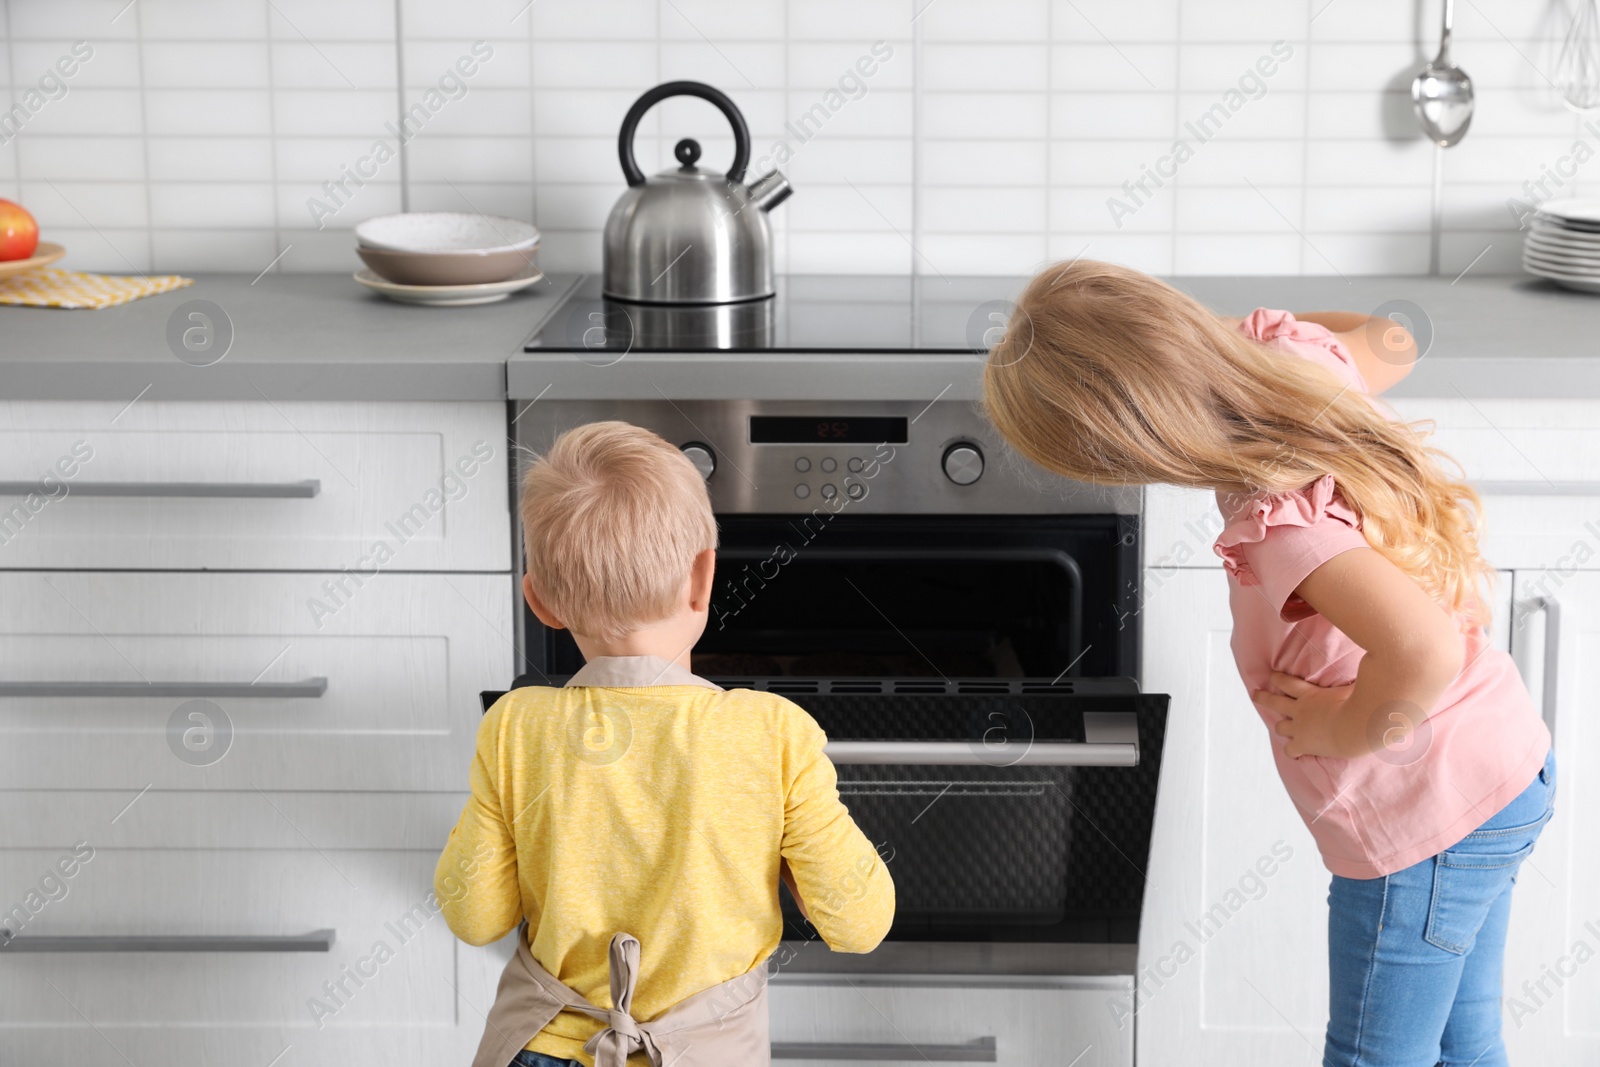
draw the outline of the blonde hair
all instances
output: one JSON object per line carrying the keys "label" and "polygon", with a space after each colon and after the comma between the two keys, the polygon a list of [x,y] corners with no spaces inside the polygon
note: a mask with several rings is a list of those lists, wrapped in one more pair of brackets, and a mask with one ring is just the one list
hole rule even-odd
{"label": "blonde hair", "polygon": [[1150,276],[1112,264],[1078,261],[1043,271],[1025,289],[1003,339],[989,353],[984,372],[985,407],[996,428],[1020,453],[1047,469],[1086,482],[1120,485],[1161,483],[1247,494],[1296,490],[1331,474],[1343,499],[1362,515],[1362,530],[1369,543],[1443,605],[1480,625],[1488,619],[1479,584],[1492,573],[1478,549],[1479,499],[1473,488],[1446,472],[1447,456],[1423,443],[1427,426],[1394,421],[1321,365],[1284,355],[1246,336],[1193,299]]}
{"label": "blonde hair", "polygon": [[717,531],[704,481],[687,457],[658,435],[622,421],[590,423],[567,431],[524,473],[520,505],[529,576],[541,600],[577,634],[612,639],[674,614],[697,553],[717,546]]}

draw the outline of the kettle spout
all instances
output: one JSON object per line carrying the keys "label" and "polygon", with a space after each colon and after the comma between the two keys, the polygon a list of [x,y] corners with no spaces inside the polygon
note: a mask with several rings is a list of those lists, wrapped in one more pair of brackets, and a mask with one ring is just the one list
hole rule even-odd
{"label": "kettle spout", "polygon": [[792,194],[793,188],[782,174],[775,170],[763,176],[748,187],[749,202],[765,213],[779,205]]}

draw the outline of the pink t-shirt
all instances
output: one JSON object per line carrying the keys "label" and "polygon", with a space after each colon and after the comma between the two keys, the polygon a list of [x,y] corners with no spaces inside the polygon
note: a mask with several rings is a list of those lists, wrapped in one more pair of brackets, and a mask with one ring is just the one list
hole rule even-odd
{"label": "pink t-shirt", "polygon": [[[1379,877],[1418,863],[1456,844],[1517,796],[1536,777],[1550,746],[1550,737],[1507,651],[1491,647],[1483,630],[1465,633],[1467,664],[1407,744],[1357,759],[1284,755],[1285,740],[1270,729],[1282,717],[1264,708],[1256,708],[1267,726],[1280,777],[1317,843],[1327,868],[1336,875],[1360,879]],[[1225,525],[1214,547],[1228,569],[1233,622],[1232,647],[1240,674],[1250,691],[1269,689],[1269,673],[1278,670],[1326,687],[1353,683],[1363,651],[1294,593],[1299,584],[1322,563],[1350,549],[1366,547],[1359,514],[1344,501],[1331,475],[1296,491],[1249,496],[1217,494]],[[1309,359],[1365,393],[1365,385],[1351,355],[1329,330],[1281,311],[1258,309],[1240,324],[1241,331],[1293,357]]]}

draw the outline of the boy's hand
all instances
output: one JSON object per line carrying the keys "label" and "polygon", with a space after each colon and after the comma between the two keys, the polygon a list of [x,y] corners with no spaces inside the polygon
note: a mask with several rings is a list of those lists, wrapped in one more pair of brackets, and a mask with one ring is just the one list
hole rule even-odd
{"label": "boy's hand", "polygon": [[1273,672],[1269,680],[1283,695],[1262,690],[1251,693],[1255,704],[1284,716],[1273,728],[1275,733],[1287,739],[1284,752],[1293,759],[1307,755],[1352,758],[1371,751],[1363,744],[1351,744],[1349,725],[1339,713],[1355,686],[1321,687],[1289,674]]}

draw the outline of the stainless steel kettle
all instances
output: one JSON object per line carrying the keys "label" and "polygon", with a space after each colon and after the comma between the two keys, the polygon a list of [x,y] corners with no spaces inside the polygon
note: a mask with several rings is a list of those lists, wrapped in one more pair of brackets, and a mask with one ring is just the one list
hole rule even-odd
{"label": "stainless steel kettle", "polygon": [[[656,86],[642,95],[627,112],[618,137],[619,158],[629,186],[611,211],[603,234],[603,292],[610,298],[645,303],[722,304],[770,297],[774,291],[771,229],[766,213],[793,192],[787,180],[775,170],[747,186],[742,182],[750,155],[750,138],[744,118],[729,96],[708,85],[692,81],[675,81]],[[638,122],[653,105],[673,96],[695,96],[713,103],[728,118],[735,140],[734,160],[726,176],[696,168],[701,146],[691,138],[678,141],[673,153],[682,166],[645,178],[634,157],[633,144]]]}

